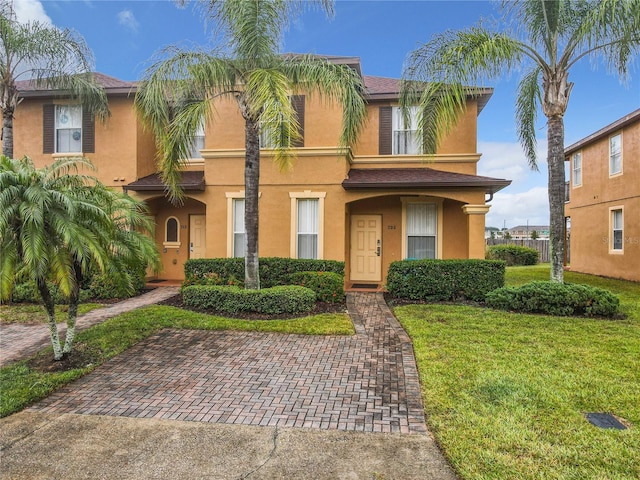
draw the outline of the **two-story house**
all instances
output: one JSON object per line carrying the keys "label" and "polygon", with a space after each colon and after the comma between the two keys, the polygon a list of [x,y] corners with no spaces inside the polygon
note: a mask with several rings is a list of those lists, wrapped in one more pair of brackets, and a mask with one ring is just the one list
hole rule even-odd
{"label": "two-story house", "polygon": [[[383,285],[389,262],[407,258],[484,258],[484,217],[490,207],[486,199],[511,181],[475,175],[481,154],[477,152],[477,117],[493,92],[488,88],[468,99],[466,111],[434,156],[419,156],[415,119],[405,122],[398,108],[400,80],[365,76],[368,120],[357,144],[345,149],[338,147],[342,111],[316,96],[292,95],[303,135],[292,170],[282,172],[270,160],[273,150],[261,148],[260,205],[260,255],[343,260],[346,264],[346,283]],[[159,278],[183,279],[183,265],[188,258],[244,256],[244,123],[234,99],[218,98],[214,116],[194,140],[194,149],[181,178],[186,200],[178,207],[166,201],[164,187],[155,171],[153,138],[143,129],[132,108],[136,85],[99,75],[106,88],[112,115],[104,124],[85,118],[80,107],[46,92],[24,88],[15,121],[15,156],[27,154],[43,165],[57,155],[84,154],[98,167],[98,177],[107,184],[142,198],[149,206],[156,220],[156,237],[164,266]],[[329,57],[331,61],[346,64],[361,72],[359,58]]]}
{"label": "two-story house", "polygon": [[571,253],[571,269],[575,271],[617,278],[640,281],[640,108],[566,148],[565,155],[569,165],[569,200],[565,205],[565,216],[570,219],[571,229],[570,243]]}

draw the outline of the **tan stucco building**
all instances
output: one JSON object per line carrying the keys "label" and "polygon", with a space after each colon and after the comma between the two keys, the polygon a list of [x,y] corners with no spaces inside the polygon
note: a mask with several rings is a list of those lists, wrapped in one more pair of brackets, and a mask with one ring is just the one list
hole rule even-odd
{"label": "tan stucco building", "polygon": [[[271,162],[272,150],[261,149],[260,204],[260,257],[308,257],[346,261],[346,282],[383,285],[391,261],[409,258],[484,258],[484,219],[490,207],[486,199],[511,182],[475,175],[481,154],[477,152],[477,117],[493,92],[483,88],[477,96],[468,99],[467,108],[454,131],[443,142],[437,154],[429,157],[418,156],[414,124],[406,124],[398,113],[399,79],[365,76],[368,121],[355,146],[338,148],[341,120],[341,109],[315,96],[292,95],[303,134],[292,169],[282,172]],[[214,114],[194,143],[194,153],[188,161],[181,181],[187,198],[181,207],[172,206],[165,198],[164,188],[155,172],[155,149],[153,139],[142,127],[133,110],[134,84],[99,75],[99,80],[105,85],[112,115],[104,124],[82,116],[82,110],[66,100],[24,85],[14,124],[16,157],[27,154],[42,166],[56,156],[82,153],[96,164],[98,177],[109,186],[122,189],[147,201],[155,218],[157,240],[164,266],[159,278],[183,279],[183,265],[188,258],[243,256],[244,223],[243,219],[244,123],[234,99],[219,99]],[[348,64],[360,72],[359,58],[330,57],[332,61]]]}
{"label": "tan stucco building", "polygon": [[565,149],[566,160],[569,164],[569,199],[565,205],[565,216],[570,220],[570,247],[571,251],[570,268],[575,271],[609,277],[640,281],[640,108]]}

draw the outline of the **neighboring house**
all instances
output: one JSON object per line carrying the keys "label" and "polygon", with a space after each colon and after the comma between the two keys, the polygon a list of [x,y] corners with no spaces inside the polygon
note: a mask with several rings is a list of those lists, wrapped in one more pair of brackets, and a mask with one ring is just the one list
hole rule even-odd
{"label": "neighboring house", "polygon": [[[491,96],[493,89],[481,89],[476,97],[468,99],[466,112],[435,155],[426,157],[418,155],[415,122],[405,123],[397,108],[400,80],[364,76],[368,106],[368,121],[356,145],[346,149],[337,147],[342,122],[340,109],[314,96],[291,95],[302,131],[302,141],[296,147],[297,157],[291,170],[282,172],[271,161],[274,151],[263,147],[260,183],[260,256],[345,260],[347,285],[354,283],[383,284],[390,262],[407,258],[485,258],[485,215],[490,208],[485,199],[508,185],[511,181],[475,175],[481,154],[477,152],[477,117]],[[166,200],[162,184],[155,170],[155,151],[152,137],[141,127],[132,106],[136,85],[99,75],[107,90],[112,116],[103,124],[84,117],[79,107],[42,91],[23,89],[15,121],[15,156],[27,154],[42,166],[58,155],[82,153],[96,164],[101,181],[146,200],[156,220],[156,237],[163,263],[162,279],[183,279],[183,265],[188,258],[243,256],[244,244],[244,122],[233,99],[218,99],[214,116],[194,141],[193,159],[188,160],[181,181],[186,197],[182,206],[174,206]],[[359,58],[328,57],[331,61],[346,64],[360,72]]]}
{"label": "neighboring house", "polygon": [[519,225],[508,229],[512,240],[523,240],[532,239],[531,234],[535,231],[537,235],[537,239],[542,240],[549,240],[549,231],[550,227],[547,225],[542,226],[538,225]]}
{"label": "neighboring house", "polygon": [[570,223],[571,270],[610,277],[640,281],[640,108],[613,123],[579,141],[565,149],[566,159],[569,163],[570,180],[569,185],[570,196],[565,205],[565,215]]}

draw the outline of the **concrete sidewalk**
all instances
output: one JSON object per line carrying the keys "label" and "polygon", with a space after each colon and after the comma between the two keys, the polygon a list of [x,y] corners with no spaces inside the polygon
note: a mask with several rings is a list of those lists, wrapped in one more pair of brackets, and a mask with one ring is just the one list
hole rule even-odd
{"label": "concrete sidewalk", "polygon": [[0,420],[0,448],[1,460],[0,479],[63,479],[67,480],[86,479],[311,479],[447,480],[456,479],[430,435],[408,435],[217,424],[165,420],[66,414],[59,415],[30,412],[22,412]]}

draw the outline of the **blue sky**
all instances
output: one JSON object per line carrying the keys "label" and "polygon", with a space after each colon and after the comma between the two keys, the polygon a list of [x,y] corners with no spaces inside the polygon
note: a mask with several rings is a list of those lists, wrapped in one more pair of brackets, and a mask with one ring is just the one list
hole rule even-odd
{"label": "blue sky", "polygon": [[[282,50],[293,52],[357,56],[361,58],[363,74],[400,78],[405,55],[430,39],[434,33],[476,25],[482,17],[484,24],[499,17],[498,4],[484,0],[464,1],[413,1],[337,0],[335,18],[327,19],[323,12],[309,11],[297,19],[286,34]],[[97,71],[126,80],[139,79],[153,54],[168,44],[207,46],[213,44],[200,14],[190,6],[181,10],[174,2],[149,0],[121,1],[70,0],[65,1],[13,0],[20,20],[41,19],[62,28],[72,28],[83,36],[94,53]],[[519,76],[515,75],[485,84],[495,89],[493,96],[479,117],[478,130],[479,151],[484,153],[478,167],[478,174],[514,180],[512,185],[495,196],[486,221],[487,226],[508,227],[522,224],[539,225],[548,224],[546,157],[546,131],[543,115],[539,115],[539,173],[529,169],[517,141],[514,125],[514,92]],[[593,66],[587,58],[572,71],[570,79],[575,82],[565,120],[565,144],[569,145],[640,107],[640,85],[638,64],[631,70],[631,77],[625,86],[601,64]]]}

